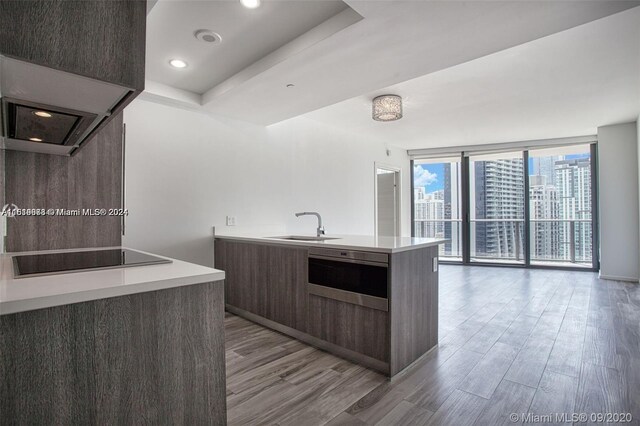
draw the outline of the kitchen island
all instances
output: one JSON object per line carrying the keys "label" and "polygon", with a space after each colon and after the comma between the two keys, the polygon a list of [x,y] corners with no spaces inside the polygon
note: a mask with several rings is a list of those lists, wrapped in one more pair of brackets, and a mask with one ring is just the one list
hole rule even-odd
{"label": "kitchen island", "polygon": [[225,270],[225,302],[228,311],[293,337],[307,343],[391,376],[398,374],[435,346],[438,341],[438,246],[447,240],[439,239],[401,237],[343,236],[338,235],[317,237],[291,236],[215,235],[215,267]]}
{"label": "kitchen island", "polygon": [[89,251],[76,249],[0,255],[0,410],[3,424],[226,424],[226,405],[224,339],[223,271],[176,260],[163,264],[19,278],[14,278],[13,255]]}

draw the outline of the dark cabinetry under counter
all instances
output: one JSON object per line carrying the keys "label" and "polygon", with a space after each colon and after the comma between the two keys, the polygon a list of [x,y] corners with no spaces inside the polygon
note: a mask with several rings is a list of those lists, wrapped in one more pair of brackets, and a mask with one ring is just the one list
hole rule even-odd
{"label": "dark cabinetry under counter", "polygon": [[306,331],[307,303],[306,285],[307,275],[307,250],[300,248],[237,243],[218,240],[215,245],[216,256],[215,263],[216,267],[225,271],[227,275],[234,277],[231,283],[225,282],[225,294],[226,304],[267,319],[299,331]]}
{"label": "dark cabinetry under counter", "polygon": [[289,245],[264,241],[249,242],[221,236],[215,243],[215,267],[226,271],[226,306],[229,311],[315,346],[392,376],[404,369],[436,345],[438,340],[438,273],[433,271],[434,259],[439,255],[437,243],[390,253],[313,246]]}
{"label": "dark cabinetry under counter", "polygon": [[0,424],[5,425],[226,425],[226,405],[223,288],[220,282],[209,282],[9,314],[0,316]]}

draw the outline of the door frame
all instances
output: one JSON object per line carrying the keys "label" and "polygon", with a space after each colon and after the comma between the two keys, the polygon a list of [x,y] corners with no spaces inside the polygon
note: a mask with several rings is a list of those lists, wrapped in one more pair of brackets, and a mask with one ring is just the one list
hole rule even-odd
{"label": "door frame", "polygon": [[401,167],[379,162],[374,162],[373,174],[374,180],[374,236],[378,238],[378,223],[377,225],[378,217],[377,213],[378,205],[378,194],[377,173],[378,169],[386,170],[397,174],[396,193],[396,215],[397,219],[396,228],[396,236],[400,238],[402,230],[402,187],[403,189],[402,180],[402,171]]}

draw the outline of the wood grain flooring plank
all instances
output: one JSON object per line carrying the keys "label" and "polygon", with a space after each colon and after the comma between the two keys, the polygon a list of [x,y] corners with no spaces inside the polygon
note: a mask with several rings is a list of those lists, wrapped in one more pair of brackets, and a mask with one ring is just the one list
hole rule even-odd
{"label": "wood grain flooring plank", "polygon": [[369,424],[373,424],[382,419],[405,398],[406,394],[404,392],[397,390],[389,383],[384,383],[349,407],[346,412]]}
{"label": "wood grain flooring plank", "polygon": [[516,413],[521,419],[523,414],[527,412],[536,391],[535,389],[524,385],[506,380],[502,380],[499,384],[485,408],[475,423],[476,426],[494,426],[519,424],[520,422],[514,422],[510,417],[511,413]]}
{"label": "wood grain flooring plank", "polygon": [[559,331],[560,334],[583,335],[586,329],[587,311],[583,309],[578,308],[569,306],[567,309]]}
{"label": "wood grain flooring plank", "polygon": [[473,425],[488,403],[486,399],[459,390],[455,390],[431,417],[427,425],[456,425],[458,426]]}
{"label": "wood grain flooring plank", "polygon": [[517,355],[519,351],[519,348],[500,343],[496,343],[489,351],[483,359],[479,361],[458,387],[460,390],[480,396],[487,399],[490,399]]}
{"label": "wood grain flooring plank", "polygon": [[433,413],[407,401],[402,401],[382,419],[376,423],[376,426],[394,426],[398,425],[409,426],[425,426]]}
{"label": "wood grain flooring plank", "polygon": [[547,370],[553,372],[575,377],[579,377],[582,363],[582,358],[584,335],[578,335],[560,333],[557,337],[547,363]]}
{"label": "wood grain flooring plank", "polygon": [[417,404],[431,411],[437,411],[444,402],[457,388],[464,379],[480,360],[483,356],[475,352],[460,349],[448,360],[412,392],[405,398],[410,402]]}
{"label": "wood grain flooring plank", "polygon": [[[576,394],[578,387],[578,379],[576,378],[553,372],[546,370],[541,379],[540,384],[536,392],[529,411],[534,414],[539,415],[546,415],[560,413],[574,413]],[[553,421],[545,424],[563,424],[564,422]],[[563,420],[555,418],[554,420]]]}
{"label": "wood grain flooring plank", "polygon": [[[591,364],[584,362],[580,378],[576,403],[576,412],[585,413],[620,413],[629,412],[631,408],[626,403],[629,397],[623,378],[617,370],[598,365]],[[598,424],[593,422],[588,422],[584,424]]]}
{"label": "wood grain flooring plank", "polygon": [[507,330],[506,326],[488,324],[484,327],[470,339],[465,344],[463,347],[464,349],[480,353],[485,354],[492,348],[494,344],[502,335]]}
{"label": "wood grain flooring plank", "polygon": [[538,321],[539,317],[534,316],[521,313],[501,336],[498,340],[498,342],[518,347],[523,347]]}
{"label": "wood grain flooring plank", "polygon": [[585,334],[585,338],[583,350],[583,362],[599,365],[611,368],[616,368],[616,350],[613,330],[596,327],[587,326]]}
{"label": "wood grain flooring plank", "polygon": [[547,363],[548,358],[554,344],[554,340],[547,337],[536,337],[531,335],[519,353],[506,374],[505,379],[533,387],[537,387]]}
{"label": "wood grain flooring plank", "polygon": [[327,423],[325,424],[328,426],[366,426],[367,424],[359,419],[351,415],[346,412],[342,412],[337,416]]}
{"label": "wood grain flooring plank", "polygon": [[377,373],[363,368],[356,373],[342,378],[342,380],[334,380],[314,395],[310,395],[301,401],[302,403],[290,408],[288,413],[273,420],[282,426],[289,425],[294,426],[302,424],[323,424],[334,418],[337,412],[341,412],[347,409],[350,404],[350,399],[355,398],[359,398],[370,392],[372,388],[384,382],[387,379]]}

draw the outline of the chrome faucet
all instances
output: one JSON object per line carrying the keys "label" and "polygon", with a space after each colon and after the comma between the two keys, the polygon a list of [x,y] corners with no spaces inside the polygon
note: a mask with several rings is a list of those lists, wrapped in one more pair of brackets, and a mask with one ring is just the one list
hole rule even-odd
{"label": "chrome faucet", "polygon": [[316,216],[318,220],[317,235],[319,237],[325,234],[325,231],[323,226],[322,225],[322,219],[319,213],[315,212],[298,212],[300,213],[295,213],[295,216],[298,217],[306,215],[312,215]]}

